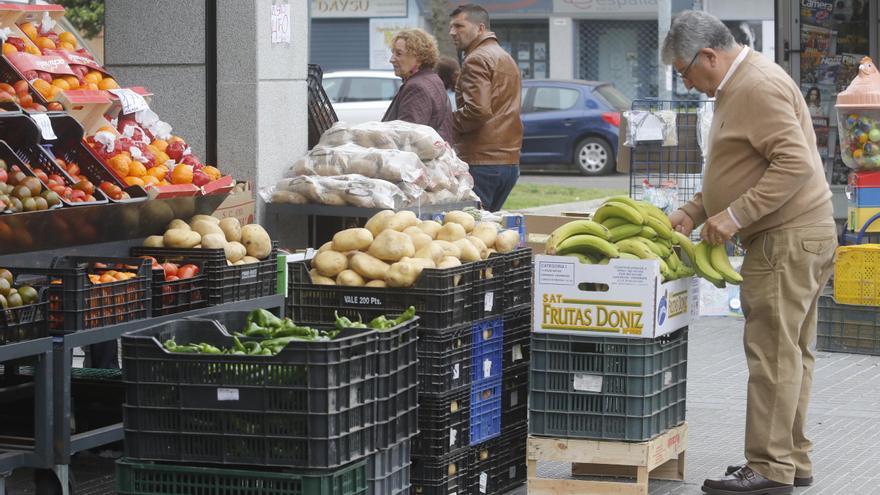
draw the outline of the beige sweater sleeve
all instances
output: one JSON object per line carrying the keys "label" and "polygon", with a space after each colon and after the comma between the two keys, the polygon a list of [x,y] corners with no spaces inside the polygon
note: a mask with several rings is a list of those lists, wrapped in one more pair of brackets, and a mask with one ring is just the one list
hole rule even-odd
{"label": "beige sweater sleeve", "polygon": [[703,205],[702,194],[701,192],[697,192],[691,200],[680,208],[683,211],[694,221],[694,228],[704,223],[707,219],[707,214]]}
{"label": "beige sweater sleeve", "polygon": [[767,80],[758,83],[748,92],[747,111],[754,116],[754,125],[749,127],[747,137],[750,143],[768,162],[768,167],[758,182],[729,206],[743,228],[747,227],[767,215],[777,210],[797,192],[813,175],[811,155],[813,151],[809,149],[800,121],[795,113],[797,103],[788,89]]}

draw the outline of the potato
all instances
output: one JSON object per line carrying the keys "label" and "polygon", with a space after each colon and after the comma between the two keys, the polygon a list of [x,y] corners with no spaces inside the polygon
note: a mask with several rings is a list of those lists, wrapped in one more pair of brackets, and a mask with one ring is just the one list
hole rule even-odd
{"label": "potato", "polygon": [[[417,251],[428,245],[430,245],[433,241],[431,237],[427,234],[420,231],[416,233],[410,232],[406,233],[411,239],[416,250]],[[412,229],[416,227],[410,227]]]}
{"label": "potato", "polygon": [[385,225],[385,229],[388,230],[402,231],[411,226],[414,226],[420,223],[414,212],[405,210],[395,213],[394,216],[388,219]]}
{"label": "potato", "polygon": [[383,280],[390,267],[387,263],[369,254],[360,252],[349,258],[349,264],[353,270],[362,276],[367,279],[376,279]]}
{"label": "potato", "polygon": [[385,224],[387,220],[394,216],[395,212],[392,210],[383,210],[373,215],[366,223],[364,227],[372,233],[374,237],[378,236],[385,228]]}
{"label": "potato", "polygon": [[428,268],[429,269],[435,269],[437,265],[432,259],[422,258],[405,258],[400,261],[406,261],[420,265],[424,269]]}
{"label": "potato", "polygon": [[500,253],[507,253],[512,251],[516,248],[520,241],[519,234],[513,230],[505,230],[498,234],[495,244],[495,249]]}
{"label": "potato", "polygon": [[488,249],[484,242],[479,238],[475,236],[469,236],[465,239],[472,243],[477,249],[480,254],[481,259],[486,259],[488,256]]}
{"label": "potato", "polygon": [[317,252],[321,252],[327,250],[331,250],[332,248],[332,241],[327,241],[329,242],[326,242],[321,246],[319,248],[317,251]]}
{"label": "potato", "polygon": [[459,257],[462,262],[471,262],[480,261],[481,259],[479,250],[469,241],[466,239],[459,239],[453,243],[461,250],[461,254]]}
{"label": "potato", "polygon": [[339,273],[348,268],[348,259],[344,254],[330,250],[318,253],[312,260],[312,264],[317,270],[320,275],[327,277],[336,277]]}
{"label": "potato", "polygon": [[433,238],[431,239],[436,239],[437,234],[442,227],[441,223],[431,220],[426,220],[428,221],[423,221],[415,226]]}
{"label": "potato", "polygon": [[201,240],[201,244],[202,248],[207,249],[224,249],[227,244],[227,242],[223,234],[213,233],[202,236]]}
{"label": "potato", "polygon": [[444,224],[455,223],[460,224],[464,228],[467,233],[471,232],[474,228],[476,222],[473,216],[461,211],[450,211],[445,214],[444,219]]}
{"label": "potato", "polygon": [[260,261],[259,259],[249,256],[245,256],[240,260],[242,261],[246,264],[259,263]]}
{"label": "potato", "polygon": [[239,260],[233,263],[233,265],[237,266],[244,265],[245,263],[243,259],[241,260]]}
{"label": "potato", "polygon": [[359,287],[364,285],[365,281],[363,277],[356,272],[352,270],[348,269],[349,270],[344,270],[338,274],[336,281],[337,285],[344,286],[355,286]]}
{"label": "potato", "polygon": [[263,260],[272,252],[272,244],[271,239],[263,227],[257,224],[250,224],[242,227],[241,243],[247,248],[247,255]]}
{"label": "potato", "polygon": [[409,235],[420,233],[426,233],[420,229],[416,226],[410,226],[405,229],[401,232],[408,234]]}
{"label": "potato", "polygon": [[440,245],[433,241],[429,244],[416,251],[414,258],[430,259],[436,263],[440,262],[445,255],[445,251]]}
{"label": "potato", "polygon": [[410,287],[415,283],[423,268],[420,264],[409,261],[399,261],[391,265],[391,266],[385,278],[388,287]]}
{"label": "potato", "polygon": [[385,230],[376,237],[369,248],[368,253],[379,259],[386,261],[395,262],[404,257],[412,257],[415,253],[415,248],[411,239],[408,235],[392,230]]}
{"label": "potato", "polygon": [[387,283],[383,280],[371,280],[365,284],[365,287],[381,288],[385,288],[387,287]]}
{"label": "potato", "polygon": [[190,225],[184,221],[180,219],[173,219],[166,228],[166,232],[168,230],[176,229],[188,231],[191,230]]}
{"label": "potato", "polygon": [[199,233],[188,230],[176,229],[171,229],[166,231],[163,237],[163,244],[165,247],[178,248],[192,248],[201,243],[201,236]]}
{"label": "potato", "polygon": [[487,248],[492,248],[494,247],[498,232],[498,224],[491,222],[481,222],[476,225],[471,233],[474,237],[478,237],[484,243]]}
{"label": "potato", "polygon": [[241,225],[237,218],[229,217],[220,221],[219,226],[224,233],[227,241],[232,242],[240,242],[241,238]]}
{"label": "potato", "polygon": [[431,244],[435,244],[441,247],[445,256],[451,256],[456,258],[460,258],[461,254],[460,248],[453,243],[448,241],[436,240]]}
{"label": "potato", "polygon": [[210,234],[219,234],[224,236],[225,239],[225,234],[218,224],[213,223],[205,220],[197,220],[190,225],[191,229],[196,232],[203,236]]}
{"label": "potato", "polygon": [[325,277],[319,274],[316,269],[312,269],[309,273],[310,273],[312,283],[318,285],[336,285],[335,280],[331,278]]}
{"label": "potato", "polygon": [[153,235],[147,237],[144,241],[143,246],[156,248],[157,247],[164,247],[163,236],[157,235]]}
{"label": "potato", "polygon": [[214,224],[219,226],[221,220],[219,218],[208,215],[199,214],[194,216],[189,220],[191,225],[198,221],[206,221]]}
{"label": "potato", "polygon": [[458,258],[450,256],[444,256],[437,265],[437,269],[451,268],[461,266],[461,262]]}
{"label": "potato", "polygon": [[332,249],[340,252],[355,251],[367,249],[374,240],[373,234],[367,228],[350,228],[338,232],[333,236],[332,245]]}
{"label": "potato", "polygon": [[456,223],[447,223],[439,230],[436,239],[451,242],[466,238],[467,233],[462,225]]}
{"label": "potato", "polygon": [[232,241],[234,242],[228,242],[224,247],[224,249],[227,260],[234,262],[241,260],[246,257],[246,249],[241,243]]}

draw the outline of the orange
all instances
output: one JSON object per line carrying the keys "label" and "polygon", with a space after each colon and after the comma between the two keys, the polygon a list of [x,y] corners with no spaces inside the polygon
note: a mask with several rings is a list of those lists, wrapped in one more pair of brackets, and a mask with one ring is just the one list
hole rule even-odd
{"label": "orange", "polygon": [[22,31],[31,39],[36,39],[38,36],[38,32],[36,27],[30,22],[25,22],[19,26]]}
{"label": "orange", "polygon": [[101,126],[98,130],[98,132],[105,131],[113,133],[117,132],[116,131],[116,129],[109,125],[103,125],[105,126]]}
{"label": "orange", "polygon": [[156,177],[148,174],[142,177],[142,181],[144,182],[145,186],[157,185],[161,181]]}
{"label": "orange", "polygon": [[129,176],[138,177],[142,177],[148,173],[144,164],[138,161],[131,161],[129,168]]}
{"label": "orange", "polygon": [[96,83],[92,82],[87,82],[83,87],[83,89],[89,90],[96,91],[99,89]]}
{"label": "orange", "polygon": [[64,91],[71,89],[70,85],[69,84],[65,79],[61,78],[57,78],[52,81],[52,85],[57,87]]}
{"label": "orange", "polygon": [[129,171],[131,163],[131,159],[126,155],[120,153],[112,157],[108,161],[108,163],[115,172],[121,177],[125,177],[129,175]]}
{"label": "orange", "polygon": [[171,177],[171,182],[174,184],[191,184],[193,179],[193,170],[192,166],[187,165],[183,164],[178,164],[172,172]]}
{"label": "orange", "polygon": [[145,183],[140,177],[128,176],[123,179],[125,183],[129,186],[133,186],[136,185],[144,187]]}
{"label": "orange", "polygon": [[28,53],[34,55],[42,55],[41,51],[40,50],[37,46],[29,44],[27,44],[25,49],[26,53]]}
{"label": "orange", "polygon": [[46,99],[50,99],[53,94],[53,86],[49,83],[42,79],[35,79],[32,83],[33,87]]}
{"label": "orange", "polygon": [[105,273],[101,275],[99,279],[99,283],[106,283],[115,282],[116,280],[113,276],[108,273]]}
{"label": "orange", "polygon": [[80,84],[78,78],[75,76],[63,76],[63,78],[68,84],[70,89],[78,89],[80,88]]}
{"label": "orange", "polygon": [[161,186],[166,186],[171,185],[168,181],[163,179],[162,181],[161,179],[158,185]]}
{"label": "orange", "polygon": [[36,38],[35,43],[40,49],[56,49],[55,43],[50,39],[46,37],[40,37]]}
{"label": "orange", "polygon": [[165,152],[168,146],[168,142],[164,140],[160,139],[154,139],[151,144],[153,146],[162,152]]}
{"label": "orange", "polygon": [[108,77],[104,78],[98,82],[98,88],[102,90],[117,89],[120,87],[113,78]]}
{"label": "orange", "polygon": [[19,52],[18,51],[16,47],[8,43],[4,42],[2,46],[2,55],[6,55]]}
{"label": "orange", "polygon": [[75,48],[77,45],[77,40],[74,34],[66,31],[61,33],[57,36],[61,42],[67,43],[71,45]]}
{"label": "orange", "polygon": [[96,71],[90,71],[82,78],[87,82],[92,82],[96,83],[100,82],[103,78],[103,76],[100,72]]}
{"label": "orange", "polygon": [[68,51],[74,51],[76,50],[75,46],[67,42],[60,42],[58,48]]}
{"label": "orange", "polygon": [[216,167],[210,166],[206,166],[201,170],[212,180],[217,180],[222,177],[222,173]]}
{"label": "orange", "polygon": [[149,169],[147,172],[148,176],[154,177],[160,180],[164,179],[167,175],[168,169],[165,165],[158,165]]}

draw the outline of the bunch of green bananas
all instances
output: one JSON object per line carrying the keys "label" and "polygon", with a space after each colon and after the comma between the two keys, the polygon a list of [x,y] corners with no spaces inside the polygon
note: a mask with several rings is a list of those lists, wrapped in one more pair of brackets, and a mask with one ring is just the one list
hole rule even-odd
{"label": "bunch of green bananas", "polygon": [[[726,283],[738,284],[742,279],[730,264],[723,246],[711,246],[702,242],[694,245],[688,237],[674,230],[666,214],[652,204],[623,196],[615,196],[607,200],[589,220],[575,220],[559,227],[548,238],[545,248],[545,254],[576,257],[584,264],[607,264],[611,258],[632,259],[659,259],[661,273],[665,281],[698,275],[721,287]],[[680,259],[673,247],[678,245],[686,256],[685,260]]]}

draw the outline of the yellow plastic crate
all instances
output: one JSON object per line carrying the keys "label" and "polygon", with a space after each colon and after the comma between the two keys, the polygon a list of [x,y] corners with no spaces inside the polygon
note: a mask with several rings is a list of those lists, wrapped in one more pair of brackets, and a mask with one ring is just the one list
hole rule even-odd
{"label": "yellow plastic crate", "polygon": [[846,304],[872,306],[880,306],[880,244],[864,244],[860,245],[837,247],[837,256],[834,275],[834,300],[841,304]]}

